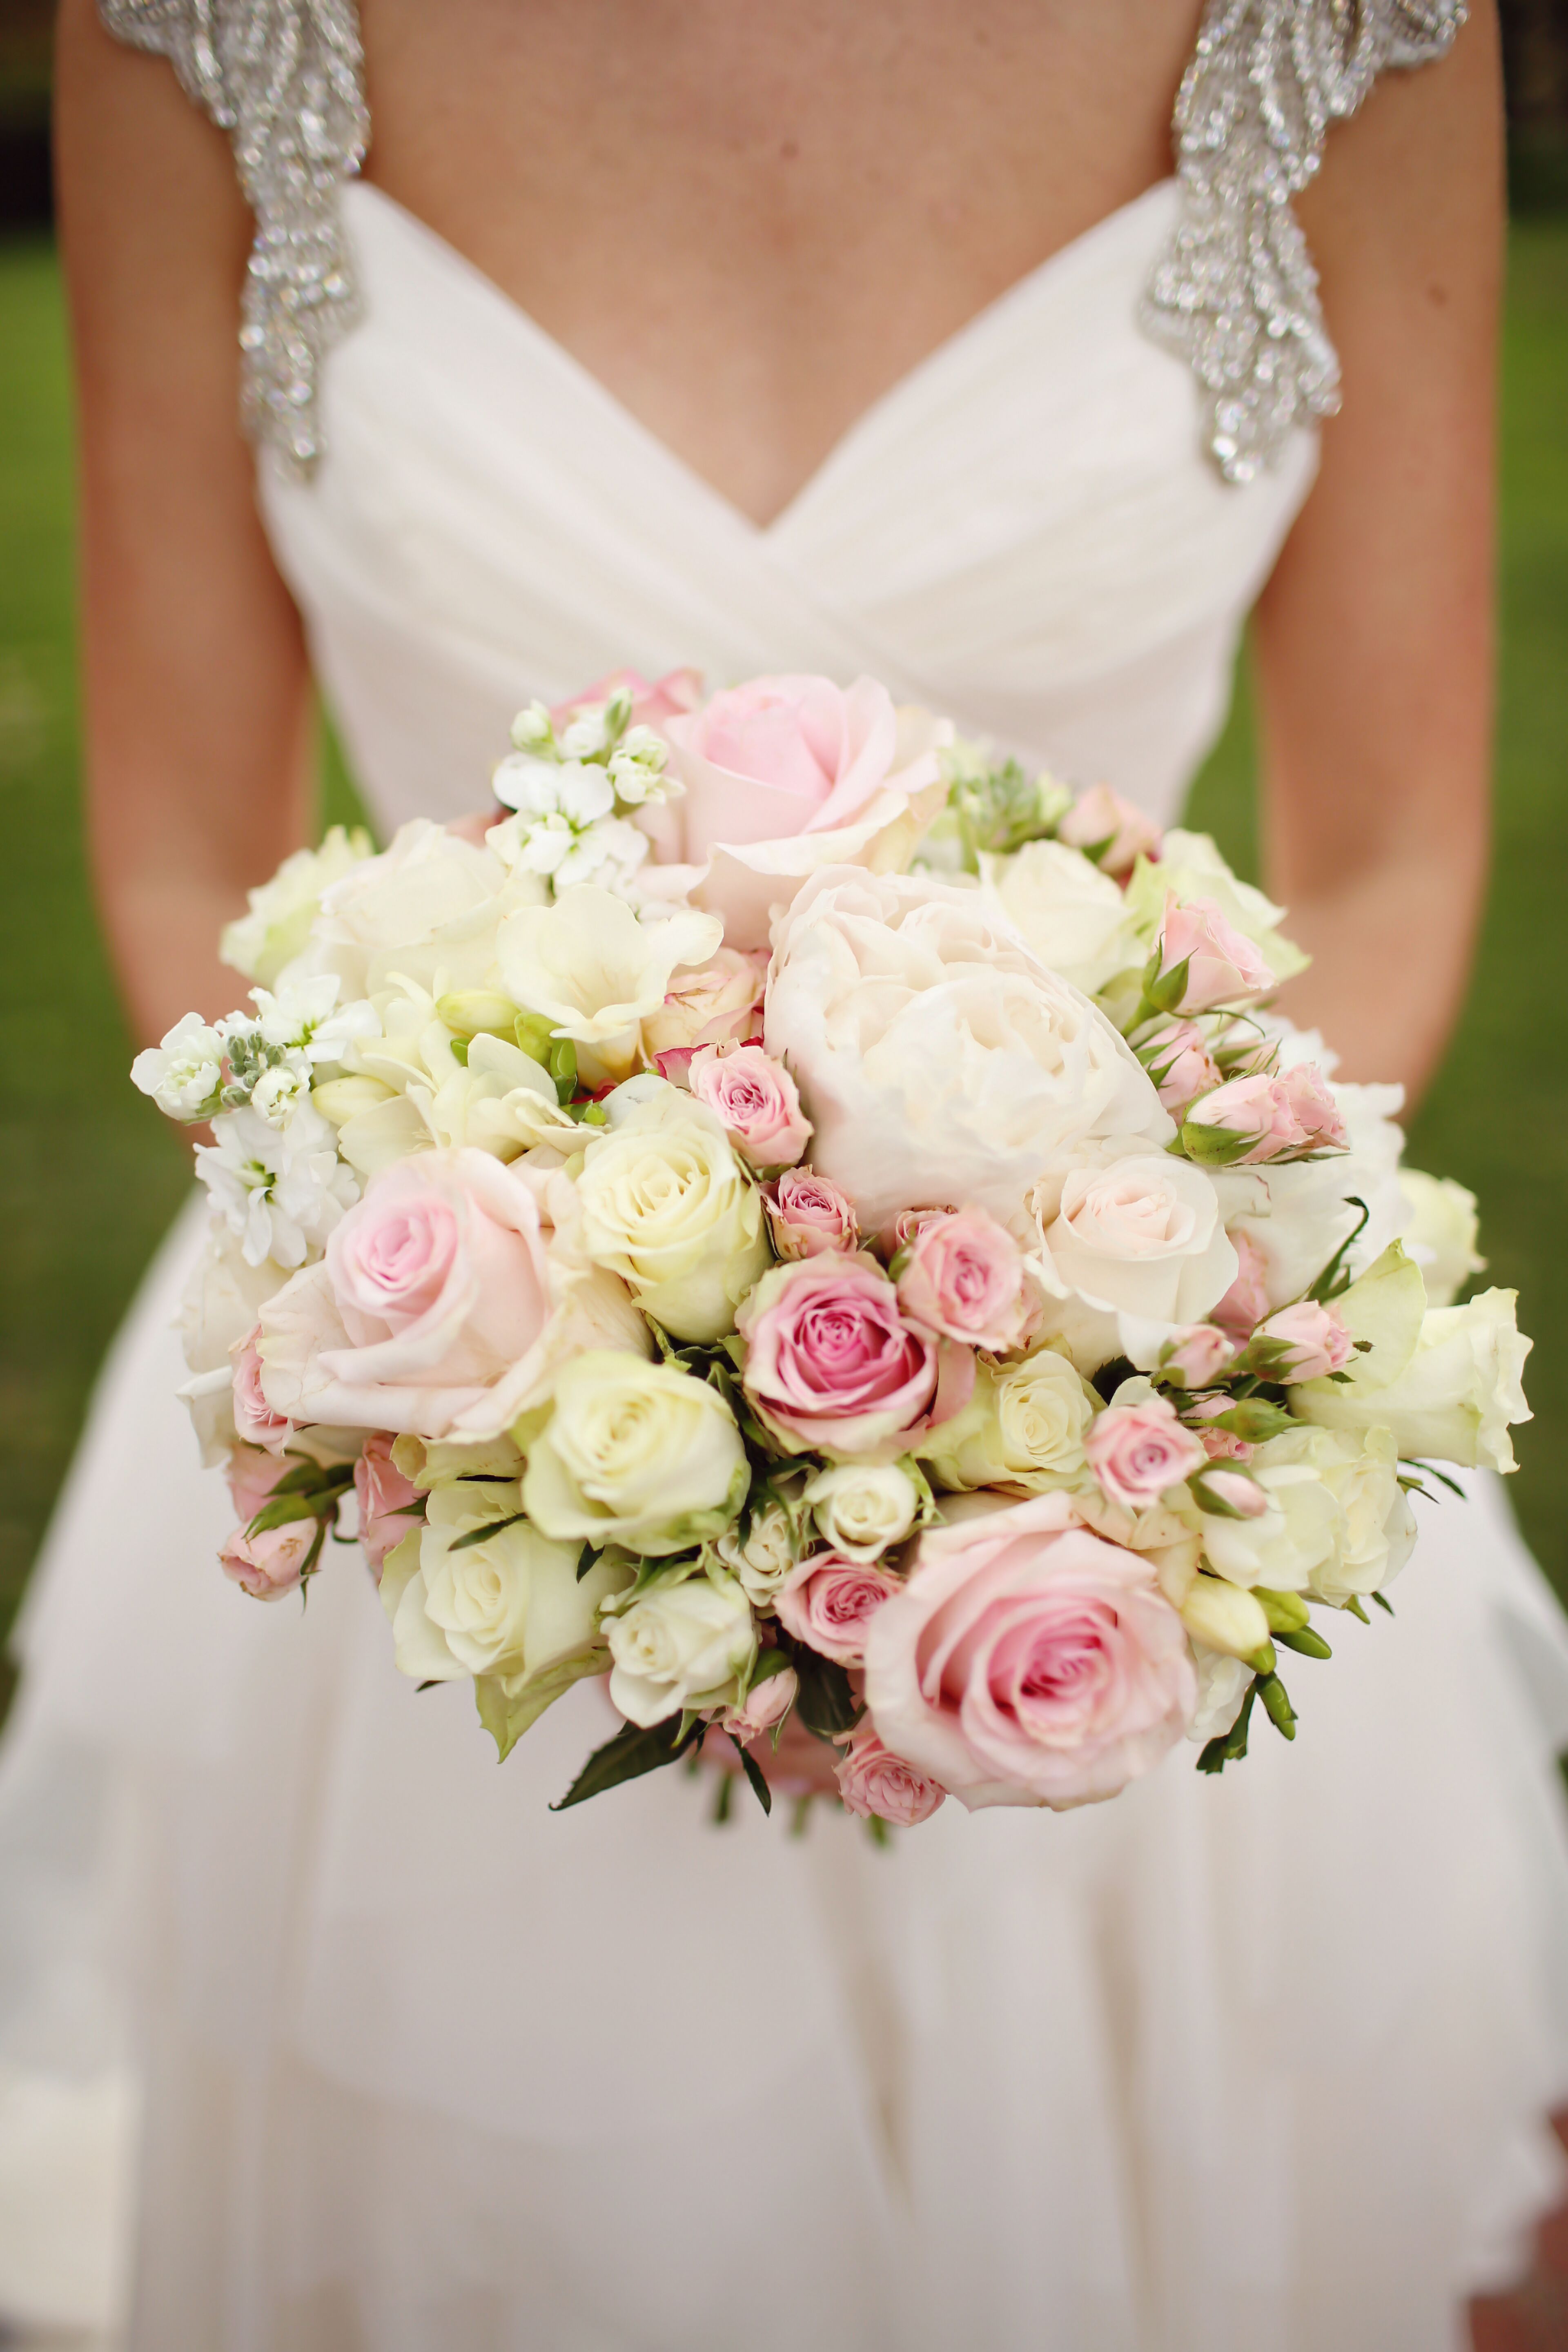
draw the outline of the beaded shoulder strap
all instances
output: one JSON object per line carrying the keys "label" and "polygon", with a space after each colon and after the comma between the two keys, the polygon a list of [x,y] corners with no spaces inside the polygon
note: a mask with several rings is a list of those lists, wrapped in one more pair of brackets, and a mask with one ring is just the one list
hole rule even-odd
{"label": "beaded shoulder strap", "polygon": [[110,33],[136,47],[169,56],[183,87],[230,136],[240,182],[257,220],[242,309],[243,420],[250,437],[271,447],[287,472],[306,478],[321,454],[317,387],[323,352],[358,316],[357,299],[338,214],[340,184],[358,169],[368,138],[357,13],[353,0],[99,0],[100,16]]}
{"label": "beaded shoulder strap", "polygon": [[1195,51],[1180,88],[1173,123],[1183,204],[1179,225],[1149,284],[1141,312],[1146,328],[1188,359],[1206,396],[1208,447],[1227,480],[1245,483],[1278,456],[1292,424],[1334,413],[1339,405],[1339,365],[1319,304],[1315,270],[1289,201],[1318,172],[1328,124],[1355,113],[1383,68],[1412,67],[1446,54],[1467,15],[1466,0],[1209,0]]}

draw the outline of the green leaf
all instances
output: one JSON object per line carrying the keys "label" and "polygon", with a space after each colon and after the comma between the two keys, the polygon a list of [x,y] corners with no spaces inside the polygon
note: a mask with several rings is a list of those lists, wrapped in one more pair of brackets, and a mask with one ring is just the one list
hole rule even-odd
{"label": "green leaf", "polygon": [[1227,1431],[1248,1443],[1258,1444],[1286,1433],[1295,1425],[1291,1415],[1281,1407],[1260,1396],[1252,1396],[1240,1400],[1226,1412],[1205,1422],[1205,1425]]}
{"label": "green leaf", "polygon": [[576,1565],[575,1575],[576,1581],[581,1582],[590,1571],[599,1556],[592,1543],[584,1541]]}
{"label": "green leaf", "polygon": [[526,1521],[528,1514],[520,1511],[500,1518],[489,1520],[454,1538],[447,1548],[452,1553],[485,1543],[498,1533]]}
{"label": "green leaf", "polygon": [[1380,1607],[1392,1617],[1394,1613],[1393,1610],[1392,1604],[1382,1591],[1374,1591],[1371,1596],[1374,1603]]}
{"label": "green leaf", "polygon": [[550,1810],[563,1811],[622,1783],[674,1762],[684,1751],[679,1737],[679,1727],[673,1717],[647,1728],[629,1723],[589,1758],[563,1798]]}
{"label": "green leaf", "polygon": [[1370,1220],[1371,1210],[1359,1196],[1346,1196],[1345,1205],[1360,1210],[1360,1219],[1338,1247],[1331,1258],[1305,1294],[1307,1299],[1326,1304],[1350,1287],[1350,1277],[1344,1264],[1348,1253]]}
{"label": "green leaf", "polygon": [[1364,1624],[1370,1624],[1370,1620],[1367,1615],[1359,1597],[1352,1594],[1347,1598],[1342,1605],[1344,1612],[1354,1616]]}
{"label": "green leaf", "polygon": [[745,1746],[731,1734],[731,1744],[736,1748],[745,1777],[765,1814],[771,1815],[772,1804],[772,1793],[768,1783],[759,1766]]}
{"label": "green leaf", "polygon": [[829,1743],[854,1727],[860,1713],[845,1667],[826,1658],[803,1643],[791,1644],[791,1656],[799,1680],[795,1709],[805,1727]]}
{"label": "green leaf", "polygon": [[1248,1748],[1248,1724],[1258,1687],[1255,1681],[1247,1689],[1237,1718],[1230,1730],[1209,1740],[1200,1752],[1196,1769],[1206,1774],[1220,1773],[1227,1763],[1240,1760],[1247,1756]]}
{"label": "green leaf", "polygon": [[500,1676],[478,1676],[475,1680],[476,1703],[481,1723],[496,1742],[499,1761],[504,1761],[520,1738],[556,1699],[583,1677],[603,1673],[608,1662],[603,1650],[592,1649],[558,1662],[531,1680],[515,1696],[508,1698]]}
{"label": "green leaf", "polygon": [[1453,1478],[1428,1461],[1421,1461],[1415,1464],[1424,1476],[1432,1476],[1461,1500],[1466,1499],[1464,1488]]}
{"label": "green leaf", "polygon": [[250,1536],[273,1530],[282,1526],[319,1517],[313,1498],[294,1494],[277,1496],[262,1507],[248,1524],[246,1533]]}

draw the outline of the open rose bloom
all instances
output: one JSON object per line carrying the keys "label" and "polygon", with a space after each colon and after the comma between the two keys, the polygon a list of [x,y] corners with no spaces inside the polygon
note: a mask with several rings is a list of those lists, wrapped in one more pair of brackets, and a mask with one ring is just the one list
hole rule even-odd
{"label": "open rose bloom", "polygon": [[1468,1194],[1435,1244],[1434,1180],[1401,1175],[1392,1091],[1335,1085],[1331,1055],[1278,1018],[1270,992],[1302,964],[1271,907],[1199,835],[1161,831],[1103,781],[1075,799],[865,678],[772,674],[709,691],[696,673],[623,670],[519,714],[493,775],[501,817],[405,824],[380,856],[357,834],[296,857],[224,937],[250,1003],[216,1024],[189,1015],[135,1063],[135,1082],[173,1118],[213,1129],[197,1163],[212,1205],[208,1247],[183,1313],[188,1402],[205,1459],[226,1472],[236,1518],[220,1566],[253,1599],[285,1599],[327,1568],[344,1507],[386,1615],[395,1665],[417,1682],[464,1680],[501,1756],[577,1680],[601,1681],[624,1728],[585,1762],[568,1803],[693,1753],[727,1756],[758,1792],[817,1787],[878,1833],[919,1828],[944,1803],[1064,1808],[1110,1799],[1193,1736],[1209,1772],[1246,1755],[1249,1721],[1294,1731],[1278,1644],[1319,1658],[1310,1612],[1356,1611],[1405,1565],[1416,1532],[1406,1492],[1434,1458],[1510,1467],[1526,1351],[1507,1291],[1457,1296],[1479,1261]]}

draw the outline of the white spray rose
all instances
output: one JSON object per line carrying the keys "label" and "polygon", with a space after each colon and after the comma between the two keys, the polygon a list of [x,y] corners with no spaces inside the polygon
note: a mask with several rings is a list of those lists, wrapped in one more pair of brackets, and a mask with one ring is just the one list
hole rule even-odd
{"label": "white spray rose", "polygon": [[1291,1391],[1292,1410],[1322,1427],[1358,1432],[1379,1426],[1391,1430],[1401,1455],[1408,1459],[1435,1458],[1470,1467],[1485,1465],[1503,1473],[1516,1468],[1509,1426],[1532,1418],[1521,1384],[1522,1367],[1533,1343],[1515,1328],[1516,1291],[1491,1289],[1463,1305],[1431,1310],[1425,1317],[1414,1355],[1397,1378],[1376,1389],[1341,1388],[1329,1381],[1307,1383]]}
{"label": "white spray rose", "polygon": [[679,1583],[658,1584],[606,1624],[608,1643],[615,1664],[608,1690],[612,1702],[629,1721],[647,1727],[689,1706],[735,1705],[741,1681],[750,1674],[757,1654],[757,1636],[751,1607],[740,1584],[721,1571],[710,1571]]}
{"label": "white spray rose", "polygon": [[136,1055],[130,1071],[133,1085],[154,1100],[166,1116],[190,1124],[204,1121],[217,1108],[224,1079],[225,1044],[222,1031],[205,1023],[197,1013],[188,1013],[166,1034],[158,1047],[145,1049]]}
{"label": "white spray rose", "polygon": [[524,908],[507,918],[497,937],[498,961],[504,986],[521,1006],[550,1020],[557,1034],[575,1041],[583,1076],[594,1086],[624,1078],[637,1066],[642,1021],[660,1012],[676,969],[705,962],[721,944],[724,930],[719,918],[687,910],[660,920],[641,921],[624,899],[606,889],[584,886],[565,890],[552,906]]}
{"label": "white spray rose", "polygon": [[595,1349],[575,1358],[559,1375],[549,1421],[529,1445],[523,1504],[535,1523],[556,1540],[622,1545],[651,1556],[674,1553],[718,1534],[732,1521],[746,1495],[751,1471],[731,1409],[715,1389],[671,1366],[649,1364],[630,1354]]}
{"label": "white spray rose", "polygon": [[581,1245],[588,1255],[628,1282],[643,1311],[679,1339],[706,1342],[734,1329],[736,1308],[772,1261],[763,1205],[716,1117],[678,1089],[650,1078],[609,1102],[611,1126],[587,1145],[577,1191]]}
{"label": "white spray rose", "polygon": [[1397,1448],[1390,1430],[1375,1427],[1359,1434],[1307,1428],[1269,1442],[1269,1456],[1275,1463],[1294,1460],[1310,1464],[1335,1497],[1341,1515],[1336,1549],[1311,1571],[1307,1590],[1324,1602],[1340,1607],[1352,1595],[1366,1595],[1384,1590],[1405,1564],[1415,1541],[1416,1525],[1409,1498],[1399,1484]]}
{"label": "white spray rose", "polygon": [[1142,967],[1148,952],[1117,884],[1076,849],[1058,841],[1037,840],[1010,856],[981,856],[982,883],[1040,961],[1090,996],[1125,970]]}
{"label": "white spray rose", "polygon": [[752,1511],[749,1521],[739,1522],[716,1538],[715,1553],[736,1578],[752,1606],[764,1612],[771,1609],[776,1592],[796,1563],[801,1552],[794,1517],[782,1502],[772,1498]]}
{"label": "white spray rose", "polygon": [[1399,1169],[1399,1188],[1408,1215],[1403,1236],[1412,1257],[1421,1268],[1428,1304],[1436,1309],[1451,1305],[1462,1286],[1473,1275],[1485,1271],[1487,1261],[1478,1254],[1478,1206],[1475,1195],[1453,1179],[1439,1179],[1408,1167]]}
{"label": "white spray rose", "polygon": [[287,857],[269,882],[247,893],[248,914],[228,924],[220,937],[220,960],[264,986],[271,987],[283,969],[305,950],[324,893],[356,867],[372,859],[374,846],[363,828],[345,829],[337,824],[330,829],[317,850],[302,849]]}
{"label": "white spray rose", "polygon": [[765,1018],[766,1050],[789,1066],[815,1129],[812,1167],[848,1194],[868,1231],[912,1204],[983,1206],[1021,1237],[1029,1238],[1026,1196],[1058,1183],[1078,1160],[1164,1146],[1175,1130],[1136,1058],[1100,1010],[1042,964],[980,893],[915,876],[873,876],[833,867],[808,879],[775,929],[775,959]]}
{"label": "white spray rose", "polygon": [[1047,1347],[1003,1370],[979,1360],[973,1398],[961,1412],[937,1427],[921,1447],[921,1459],[933,1478],[945,1488],[963,1490],[1005,1485],[1037,1494],[1076,1484],[1086,1473],[1084,1439],[1100,1402],[1067,1357]]}
{"label": "white spray rose", "polygon": [[919,1515],[921,1496],[906,1470],[897,1464],[847,1464],[818,1472],[805,1487],[803,1500],[811,1507],[816,1527],[826,1542],[844,1558],[867,1563],[910,1535]]}
{"label": "white spray rose", "polygon": [[1201,1511],[1198,1517],[1205,1559],[1217,1575],[1237,1585],[1294,1591],[1307,1590],[1314,1575],[1336,1560],[1342,1538],[1343,1520],[1339,1500],[1319,1468],[1294,1443],[1295,1432],[1258,1447],[1247,1471],[1268,1497],[1267,1511],[1255,1518],[1228,1518]]}

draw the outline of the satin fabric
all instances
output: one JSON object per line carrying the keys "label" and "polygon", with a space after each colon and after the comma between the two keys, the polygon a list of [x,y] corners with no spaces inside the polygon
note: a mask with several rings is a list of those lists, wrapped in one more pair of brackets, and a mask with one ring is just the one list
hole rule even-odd
{"label": "satin fabric", "polygon": [[[173,1316],[198,1238],[196,1208],[171,1237],[110,1361],[26,1616],[25,1696],[0,1768],[0,1871],[18,1934],[8,2044],[16,2067],[86,2074],[128,2052],[144,2099],[132,2343],[142,2352],[644,2351],[815,2343],[826,2351],[1422,2352],[1459,2343],[1458,2296],[1509,2273],[1521,2230],[1558,2183],[1541,2116],[1568,2086],[1568,1856],[1550,1751],[1568,1737],[1568,1642],[1491,1480],[1429,1512],[1392,1622],[1342,1625],[1332,1666],[1301,1665],[1295,1746],[1260,1730],[1245,1767],[1206,1780],[1184,1750],[1116,1803],[1062,1817],[956,1807],[879,1853],[855,1822],[820,1815],[799,1840],[742,1801],[721,1832],[704,1777],[665,1773],[563,1816],[547,1809],[611,1721],[596,1686],[574,1690],[499,1769],[460,1686],[416,1694],[395,1675],[375,1592],[353,1551],[336,1556],[300,1612],[244,1601],[212,1563],[228,1507],[184,1426]],[[1084,782],[1101,777],[1167,818],[1222,719],[1237,630],[1311,481],[1315,445],[1299,435],[1277,475],[1236,490],[1208,466],[1191,375],[1138,331],[1135,302],[1176,200],[1162,184],[1044,266],[879,401],[770,530],[759,530],[692,474],[478,272],[371,186],[345,193],[367,317],[328,365],[329,459],[308,488],[262,477],[263,512],[377,821],[473,808],[521,702],[558,698],[611,667],[862,671]]]}

